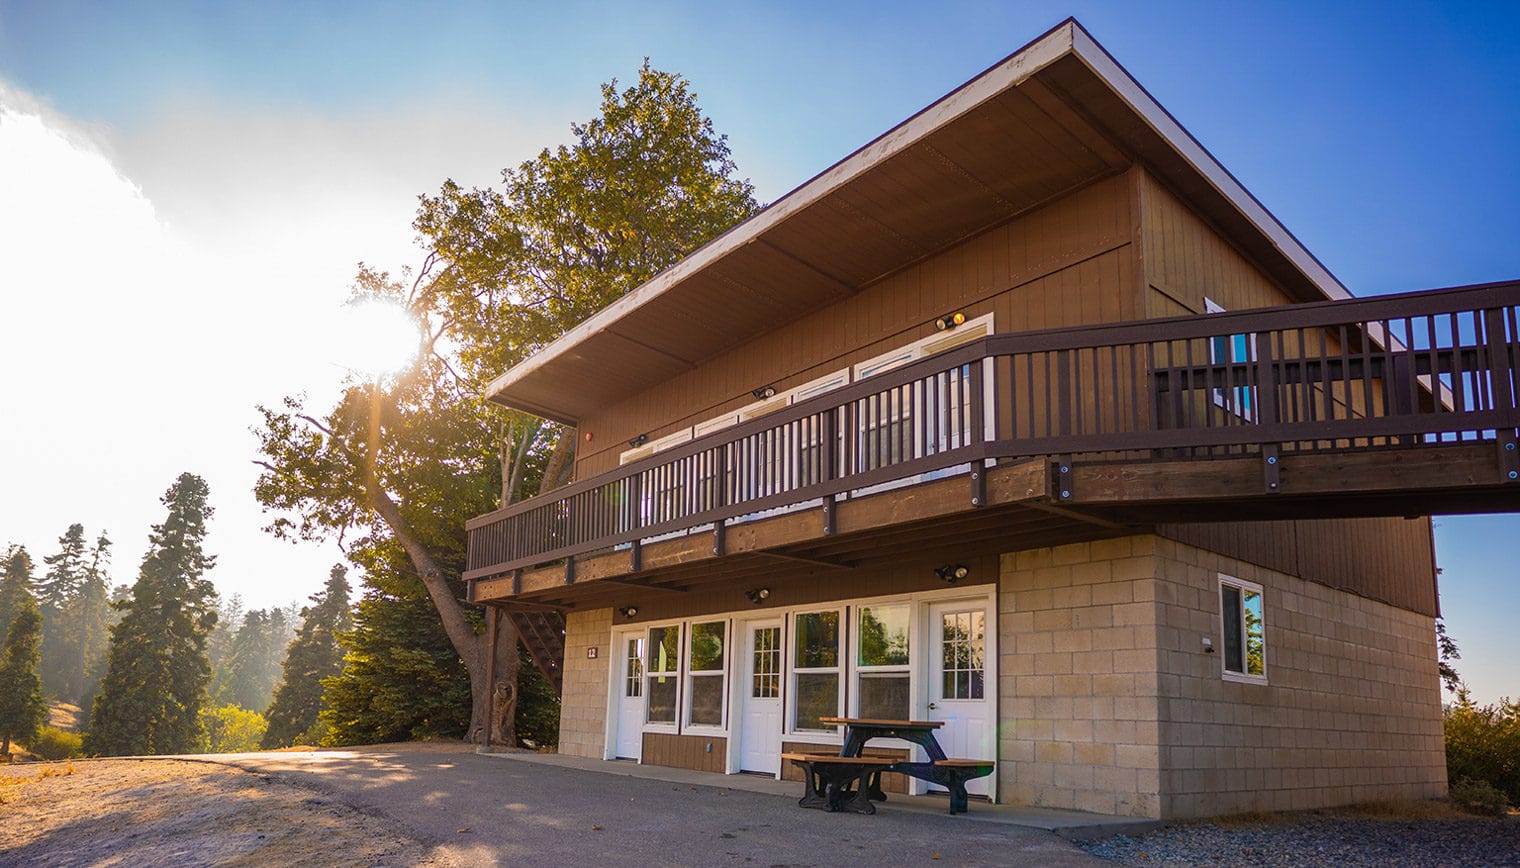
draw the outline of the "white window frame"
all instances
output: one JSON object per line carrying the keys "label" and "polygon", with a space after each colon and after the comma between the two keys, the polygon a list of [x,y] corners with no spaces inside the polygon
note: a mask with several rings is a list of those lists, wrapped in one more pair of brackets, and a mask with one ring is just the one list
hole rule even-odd
{"label": "white window frame", "polygon": [[[1267,684],[1267,619],[1264,588],[1259,584],[1219,573],[1216,595],[1219,605],[1219,622],[1221,677],[1228,681],[1257,684]],[[1241,672],[1230,669],[1228,645],[1225,640],[1228,622],[1225,616],[1225,602],[1224,591],[1226,587],[1234,588],[1240,595],[1239,621],[1240,625]],[[1258,674],[1249,672],[1249,657],[1246,594],[1256,594],[1261,603],[1261,619],[1262,671]]]}
{"label": "white window frame", "polygon": [[[680,662],[682,673],[677,715],[682,724],[682,731],[694,734],[709,734],[720,735],[726,732],[729,718],[729,674],[731,670],[733,621],[725,616],[701,617],[690,618],[683,622],[684,637],[682,658]],[[723,630],[723,640],[722,663],[717,670],[696,670],[692,668],[696,626],[719,623]],[[697,723],[692,720],[693,706],[692,698],[694,681],[699,678],[718,679],[720,700],[719,720],[717,724]]]}
{"label": "white window frame", "polygon": [[[685,646],[687,629],[684,620],[644,624],[645,649],[644,682],[644,732],[678,733],[683,719],[683,701]],[[652,680],[660,676],[674,677],[676,683],[675,712],[671,722],[650,720]],[[675,669],[656,672],[652,669],[649,658],[656,646],[650,635],[651,631],[662,628],[678,630],[678,637]]]}
{"label": "white window frame", "polygon": [[[918,706],[919,676],[914,655],[921,642],[920,610],[927,605],[908,597],[855,602],[851,607],[851,638],[849,655],[850,669],[849,676],[852,689],[849,693],[850,717],[865,717],[859,706],[862,691],[860,686],[863,676],[876,674],[887,675],[907,674],[908,678],[908,708],[904,714],[904,718],[912,718]],[[860,642],[863,632],[860,622],[865,610],[882,608],[901,607],[907,610],[908,645],[907,664],[867,665],[862,663]]]}
{"label": "white window frame", "polygon": [[[797,723],[797,713],[799,708],[797,684],[799,675],[834,673],[836,682],[836,716],[846,716],[845,689],[848,656],[850,652],[849,631],[850,606],[837,606],[800,609],[787,614],[788,647],[783,661],[786,667],[783,736],[795,740],[839,739],[838,727],[814,729],[800,729]],[[802,633],[796,622],[799,617],[833,612],[838,619],[840,634],[838,641],[835,666],[802,668],[797,665],[797,644]]]}
{"label": "white window frame", "polygon": [[[1209,360],[1211,365],[1234,365],[1255,362],[1255,333],[1248,332],[1208,337]],[[1212,400],[1215,405],[1249,422],[1257,421],[1257,395],[1255,386],[1229,386],[1211,389]],[[1205,296],[1205,314],[1224,313],[1227,309]]]}

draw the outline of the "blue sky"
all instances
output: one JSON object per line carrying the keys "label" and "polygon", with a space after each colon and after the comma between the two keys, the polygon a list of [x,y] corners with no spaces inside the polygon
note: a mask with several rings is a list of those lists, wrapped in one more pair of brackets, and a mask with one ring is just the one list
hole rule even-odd
{"label": "blue sky", "polygon": [[[89,3],[0,0],[0,161],[0,221],[0,259],[13,264],[0,289],[8,313],[39,327],[0,346],[11,395],[39,424],[0,433],[0,471],[27,504],[0,503],[0,542],[19,541],[44,554],[71,520],[109,529],[118,542],[117,579],[131,578],[160,492],[184,465],[207,474],[221,512],[211,542],[224,555],[216,579],[261,606],[300,598],[318,588],[334,550],[294,551],[261,538],[250,495],[252,403],[299,389],[330,390],[340,371],[317,351],[358,259],[393,268],[417,261],[409,225],[416,198],[451,176],[467,184],[491,184],[498,171],[568,137],[568,125],[594,113],[601,81],[634,76],[641,60],[686,74],[764,201],[779,196],[1072,14],[1357,295],[1520,277],[1520,4],[1360,3],[575,3]],[[1520,607],[1511,564],[1520,516],[1438,519],[1444,607],[1478,697],[1520,696],[1520,668],[1509,665]],[[178,373],[199,398],[188,407],[144,387],[180,361],[168,336],[191,336],[196,360]],[[69,149],[56,163],[19,165],[44,148]]]}

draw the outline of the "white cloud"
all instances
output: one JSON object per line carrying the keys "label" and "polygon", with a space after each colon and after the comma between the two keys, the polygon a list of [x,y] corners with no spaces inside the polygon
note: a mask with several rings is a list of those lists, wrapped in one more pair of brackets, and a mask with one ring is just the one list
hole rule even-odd
{"label": "white cloud", "polygon": [[333,338],[347,316],[342,304],[359,259],[391,269],[417,261],[410,225],[418,194],[435,190],[450,175],[468,186],[494,183],[500,170],[564,135],[564,121],[509,123],[475,108],[425,105],[345,119],[186,105],[159,112],[128,131],[83,126],[14,89],[0,88],[0,321],[0,361],[7,409],[0,424],[0,542],[24,542],[40,559],[72,521],[84,522],[91,533],[107,527],[117,544],[115,579],[132,580],[151,524],[163,518],[157,498],[183,469],[207,477],[217,512],[207,546],[221,557],[213,576],[223,593],[240,592],[252,607],[298,600],[319,587],[337,553],[333,547],[289,547],[260,533],[265,520],[252,500],[255,406],[304,389],[323,401],[343,376]]}

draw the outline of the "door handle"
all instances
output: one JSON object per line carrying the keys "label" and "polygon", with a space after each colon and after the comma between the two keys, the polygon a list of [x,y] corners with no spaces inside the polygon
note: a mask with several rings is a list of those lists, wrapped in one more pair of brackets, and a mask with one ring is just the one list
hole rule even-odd
{"label": "door handle", "polygon": [[928,705],[928,710],[933,710],[937,709],[937,703],[931,701]]}

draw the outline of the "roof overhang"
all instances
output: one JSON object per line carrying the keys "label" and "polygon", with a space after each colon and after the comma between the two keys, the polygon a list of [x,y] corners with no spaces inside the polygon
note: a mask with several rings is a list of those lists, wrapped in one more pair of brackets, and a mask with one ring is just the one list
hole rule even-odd
{"label": "roof overhang", "polygon": [[567,424],[690,369],[716,355],[842,299],[927,256],[1139,161],[1188,201],[1293,294],[1304,301],[1351,296],[1328,270],[1073,19],[1069,19],[592,316],[488,385],[487,396],[493,401]]}

